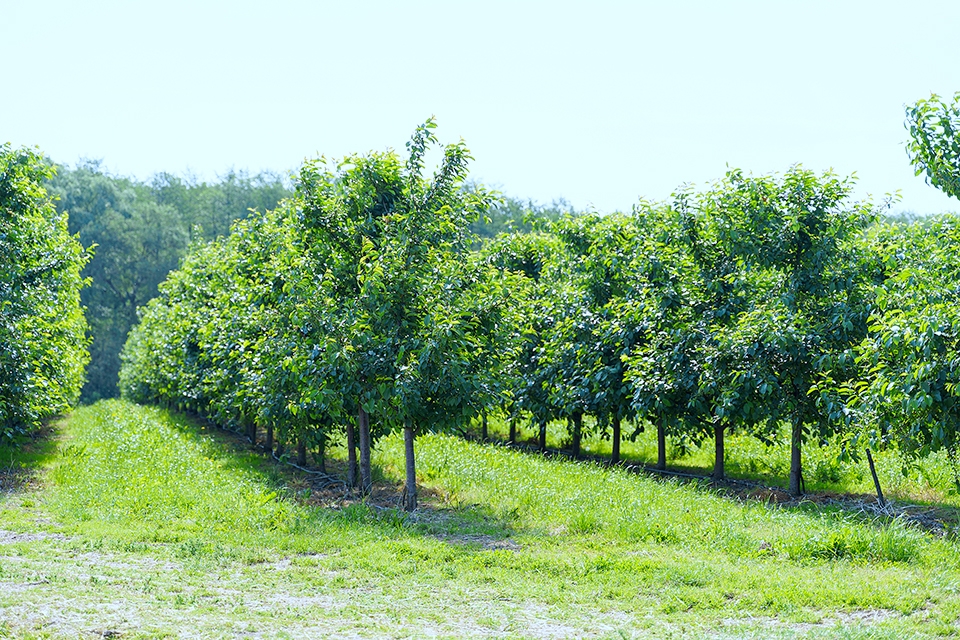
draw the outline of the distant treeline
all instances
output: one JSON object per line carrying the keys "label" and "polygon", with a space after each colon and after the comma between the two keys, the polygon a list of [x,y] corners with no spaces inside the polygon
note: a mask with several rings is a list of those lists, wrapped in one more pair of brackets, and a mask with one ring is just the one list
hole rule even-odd
{"label": "distant treeline", "polygon": [[118,395],[119,354],[128,332],[137,319],[137,309],[157,295],[157,286],[182,259],[191,241],[208,240],[228,233],[231,223],[246,216],[250,209],[272,209],[291,192],[281,175],[270,173],[250,174],[232,171],[218,181],[209,183],[162,173],[146,181],[112,175],[105,171],[98,161],[81,163],[75,168],[59,167],[46,186],[51,195],[58,197],[57,210],[69,216],[69,232],[78,235],[84,248],[93,246],[93,257],[82,272],[92,283],[80,293],[92,336],[91,359],[81,397],[86,402]]}

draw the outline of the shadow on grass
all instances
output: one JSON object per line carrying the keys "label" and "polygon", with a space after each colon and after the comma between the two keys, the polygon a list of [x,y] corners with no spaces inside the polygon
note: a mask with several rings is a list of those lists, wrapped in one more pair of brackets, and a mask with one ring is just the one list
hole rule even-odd
{"label": "shadow on grass", "polygon": [[[257,451],[245,435],[216,429],[205,423],[169,414],[175,419],[168,421],[192,440],[211,448],[209,455],[216,455],[224,466],[241,470],[291,503],[309,508],[300,515],[293,515],[291,534],[307,534],[300,542],[280,545],[285,548],[318,545],[314,536],[320,534],[326,547],[353,546],[360,537],[366,540],[410,537],[433,540],[464,547],[467,552],[517,548],[510,539],[517,531],[534,533],[520,516],[515,519],[498,508],[497,494],[491,494],[478,505],[462,506],[455,495],[422,489],[419,510],[409,515],[396,507],[401,491],[396,467],[376,468],[374,494],[364,498],[337,480],[335,474],[345,475],[344,461],[328,459],[326,474],[315,468],[295,468],[276,461],[264,450]],[[761,503],[776,509],[801,512],[813,517],[807,531],[796,534],[789,531],[790,525],[776,524],[770,531],[774,545],[789,557],[800,560],[843,559],[913,562],[919,558],[925,544],[915,535],[898,527],[882,530],[897,517],[874,513],[848,505],[815,503],[809,499],[798,502],[777,502],[768,496],[710,483],[709,478],[651,475],[643,467],[625,470],[670,482],[693,483],[698,490],[732,501]],[[727,544],[731,553],[753,556],[767,552],[772,546],[744,531],[742,536],[719,535],[718,544]],[[659,529],[640,522],[634,532],[644,539],[677,544],[698,543],[697,533]],[[592,533],[600,523],[587,516],[583,527],[575,518],[561,518],[574,536]],[[547,455],[560,459],[570,456],[554,450]],[[684,525],[686,516],[680,516],[676,526]],[[854,525],[870,525],[860,530]],[[818,519],[823,526],[812,524]]]}
{"label": "shadow on grass", "polygon": [[263,431],[254,443],[246,433],[223,428],[200,416],[166,409],[172,419],[171,424],[187,437],[211,439],[226,456],[222,461],[223,467],[255,474],[258,480],[279,494],[300,504],[315,509],[321,518],[351,524],[363,524],[386,529],[402,529],[409,533],[435,538],[452,544],[488,549],[513,549],[517,547],[510,539],[516,532],[508,520],[496,515],[492,509],[484,505],[453,506],[443,495],[426,487],[418,487],[418,509],[411,514],[402,510],[403,485],[376,463],[371,466],[373,488],[370,495],[364,497],[358,490],[347,487],[347,461],[326,457],[321,471],[314,456],[309,454],[307,466],[291,465],[289,455],[277,457],[265,447]]}
{"label": "shadow on grass", "polygon": [[59,433],[58,427],[61,417],[46,421],[39,430],[15,443],[5,443],[0,446],[0,492],[7,494],[21,493],[36,487],[39,480],[40,471],[58,456],[59,444],[57,440]]}
{"label": "shadow on grass", "polygon": [[[790,494],[785,488],[786,478],[775,476],[762,481],[753,476],[745,477],[733,477],[728,474],[724,479],[714,481],[710,471],[694,465],[670,464],[662,471],[639,457],[624,456],[616,466],[633,473],[646,476],[657,481],[689,484],[731,501],[760,503],[770,508],[782,509],[835,520],[842,519],[881,528],[899,521],[934,535],[955,540],[960,539],[960,508],[950,505],[922,503],[898,500],[881,504],[876,495],[823,490],[818,487],[798,497]],[[563,460],[574,460],[570,450],[549,447],[542,451],[536,438],[519,439],[513,443],[495,438],[486,440],[488,444],[508,447],[528,454]],[[607,456],[582,454],[575,461],[613,467]],[[467,433],[466,438],[480,442],[478,435]]]}

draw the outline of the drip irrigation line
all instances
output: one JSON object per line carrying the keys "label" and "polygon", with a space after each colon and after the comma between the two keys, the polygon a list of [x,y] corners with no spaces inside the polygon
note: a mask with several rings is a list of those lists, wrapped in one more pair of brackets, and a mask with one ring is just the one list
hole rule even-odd
{"label": "drip irrigation line", "polygon": [[[290,466],[306,474],[320,478],[323,482],[320,488],[326,488],[334,486],[342,486],[346,491],[345,496],[350,490],[348,484],[344,480],[323,472],[310,469],[279,457],[271,449],[270,454],[276,462]],[[203,415],[189,411],[177,410],[180,412],[202,423],[221,431],[229,433],[242,438],[254,447],[261,447],[254,439],[253,440],[245,430],[226,427]]]}
{"label": "drip irrigation line", "polygon": [[348,488],[347,483],[341,479],[321,471],[313,470],[281,458],[277,456],[275,452],[271,451],[271,456],[278,462],[290,466],[310,475],[318,477],[326,482],[325,487],[328,486],[341,485],[345,488]]}

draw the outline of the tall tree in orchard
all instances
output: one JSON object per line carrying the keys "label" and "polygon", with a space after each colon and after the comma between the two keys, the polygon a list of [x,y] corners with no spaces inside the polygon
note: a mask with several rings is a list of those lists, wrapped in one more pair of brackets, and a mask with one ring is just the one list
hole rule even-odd
{"label": "tall tree in orchard", "polygon": [[370,464],[371,434],[370,414],[375,411],[379,399],[384,401],[389,389],[386,382],[395,378],[393,332],[388,330],[380,331],[377,323],[384,319],[376,264],[372,257],[384,242],[388,217],[402,209],[404,182],[402,163],[395,153],[348,156],[338,163],[330,163],[324,158],[306,162],[300,172],[296,193],[300,224],[304,227],[304,246],[309,253],[330,253],[324,277],[318,278],[313,318],[303,320],[322,326],[329,338],[317,346],[317,352],[311,359],[314,374],[330,410],[351,413],[340,417],[348,422],[348,453],[352,459],[354,440],[359,450],[358,478],[350,471],[351,480],[358,480],[363,493],[369,493],[373,485]]}
{"label": "tall tree in orchard", "polygon": [[872,245],[883,262],[886,277],[878,289],[875,311],[870,319],[870,334],[859,347],[859,362],[865,374],[855,387],[860,411],[855,414],[862,428],[851,435],[851,451],[855,452],[861,438],[870,446],[895,445],[907,462],[940,451],[945,451],[954,472],[955,480],[960,488],[960,333],[960,293],[956,287],[960,276],[960,261],[956,249],[960,239],[960,218],[950,214],[922,224],[883,227],[877,231]]}
{"label": "tall tree in orchard", "polygon": [[322,160],[306,164],[301,174],[298,195],[301,221],[314,240],[331,252],[329,277],[323,279],[323,298],[331,303],[326,313],[341,319],[338,348],[328,350],[324,358],[341,370],[339,395],[357,398],[362,485],[369,489],[369,416],[374,413],[387,430],[402,429],[407,453],[405,509],[416,508],[416,486],[413,442],[417,430],[444,428],[453,417],[458,422],[473,409],[477,379],[470,375],[470,331],[475,320],[456,308],[458,297],[468,290],[469,253],[473,240],[468,226],[489,207],[493,197],[482,188],[462,189],[470,157],[463,142],[446,146],[440,167],[431,180],[424,177],[424,158],[430,146],[437,143],[432,119],[418,128],[408,145],[409,157],[405,163],[393,152],[348,157],[332,168]]}
{"label": "tall tree in orchard", "polygon": [[[553,226],[554,230],[566,248],[563,257],[564,268],[577,294],[577,305],[568,307],[565,323],[570,328],[564,336],[566,344],[557,348],[569,372],[564,378],[579,382],[573,387],[580,392],[574,398],[581,398],[575,420],[585,411],[592,413],[601,425],[612,427],[612,463],[619,462],[622,422],[633,417],[632,388],[625,378],[626,362],[642,330],[634,323],[626,322],[621,310],[631,296],[632,261],[639,242],[635,218],[617,213],[606,216],[592,214],[564,217]],[[579,425],[574,421],[575,445],[579,439]]]}
{"label": "tall tree in orchard", "polygon": [[701,360],[697,351],[702,345],[702,328],[698,324],[696,287],[691,282],[695,269],[687,249],[681,218],[673,208],[641,206],[634,211],[634,223],[637,227],[637,242],[631,257],[629,290],[617,307],[620,322],[631,331],[633,345],[626,357],[625,377],[632,390],[632,407],[637,416],[654,424],[657,431],[657,469],[666,469],[666,438],[668,431],[678,435],[696,434],[702,422],[696,414],[700,392]]}
{"label": "tall tree in orchard", "polygon": [[682,231],[683,259],[677,261],[683,272],[683,304],[671,307],[679,316],[678,329],[674,343],[683,343],[682,352],[687,353],[693,370],[687,370],[696,379],[697,391],[694,401],[690,403],[690,433],[695,440],[706,437],[714,438],[715,452],[713,478],[718,481],[725,477],[725,436],[727,431],[738,428],[754,430],[766,421],[764,405],[756,406],[725,385],[737,368],[731,353],[719,347],[718,338],[734,324],[741,313],[749,309],[750,293],[748,280],[740,276],[741,260],[725,240],[727,214],[716,209],[725,205],[725,186],[699,194],[688,188],[675,193],[673,208]]}
{"label": "tall tree in orchard", "polygon": [[547,333],[542,364],[546,378],[545,386],[554,417],[566,420],[571,436],[571,453],[574,458],[579,457],[583,433],[584,415],[594,412],[594,401],[597,396],[593,393],[591,376],[596,358],[594,350],[594,334],[598,324],[597,307],[584,266],[593,244],[593,231],[600,218],[596,215],[582,216],[568,214],[551,225],[551,232],[558,238],[563,249],[559,256],[557,273],[560,277],[554,278],[550,309],[556,321]]}
{"label": "tall tree in orchard", "polygon": [[546,425],[553,417],[553,408],[549,401],[547,377],[548,371],[544,365],[546,336],[556,323],[556,317],[548,309],[554,296],[554,281],[558,277],[558,266],[563,248],[559,240],[554,234],[539,230],[529,233],[502,234],[485,246],[483,251],[486,261],[498,269],[516,276],[511,292],[517,302],[513,305],[512,324],[508,332],[511,348],[504,351],[514,355],[502,372],[508,375],[506,386],[513,391],[506,399],[506,410],[510,423],[510,442],[516,442],[517,424],[524,413],[531,415],[535,425],[539,427],[541,449],[545,447]]}
{"label": "tall tree in orchard", "polygon": [[790,424],[791,456],[789,490],[794,496],[802,493],[801,451],[803,442],[813,435],[823,441],[845,425],[816,392],[825,376],[838,385],[854,372],[854,348],[866,334],[870,305],[872,275],[862,242],[864,231],[876,217],[871,205],[848,202],[853,182],[828,173],[819,176],[796,166],[782,176],[752,177],[733,169],[713,191],[709,206],[718,223],[718,241],[742,266],[737,276],[749,290],[750,305],[733,323],[718,330],[717,348],[728,356],[721,394],[730,407],[742,413],[736,419],[766,424],[772,433],[781,419]]}

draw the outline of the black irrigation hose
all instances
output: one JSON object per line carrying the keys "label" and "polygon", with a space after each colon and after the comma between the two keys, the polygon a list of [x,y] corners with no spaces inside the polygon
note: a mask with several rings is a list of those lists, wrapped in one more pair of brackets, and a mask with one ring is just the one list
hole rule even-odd
{"label": "black irrigation hose", "polygon": [[[279,463],[288,465],[310,475],[319,477],[325,481],[321,488],[326,488],[340,485],[344,490],[344,494],[343,498],[345,500],[351,489],[346,481],[326,473],[306,468],[277,456],[275,452],[271,451],[272,458]],[[381,512],[392,512],[401,508],[402,496],[398,498],[397,507],[384,507],[365,501],[367,506]],[[247,440],[250,440],[248,436]]]}
{"label": "black irrigation hose", "polygon": [[341,479],[323,472],[306,468],[277,456],[275,452],[271,451],[272,458],[280,463],[293,467],[307,474],[321,478],[326,483],[321,486],[325,488],[332,486],[340,485],[349,490],[347,483]]}
{"label": "black irrigation hose", "polygon": [[[782,487],[774,487],[750,480],[724,478],[718,482],[711,476],[661,469],[642,463],[626,464],[622,461],[616,465],[610,465],[608,459],[597,456],[587,456],[576,460],[616,466],[634,474],[651,473],[713,483],[720,483],[764,489],[772,491],[785,492]],[[934,520],[933,524],[926,522],[929,518],[927,513],[910,514],[909,505],[902,508],[898,514],[894,511],[891,500],[882,505],[861,504],[859,509],[852,509],[865,514],[869,513],[877,517],[900,519],[915,523],[928,530],[946,533],[946,528],[942,522]],[[347,481],[323,472],[310,469],[279,457],[271,449],[270,454],[276,462],[290,466],[302,472],[323,480],[322,489],[338,486],[344,488],[344,500],[350,491]],[[485,443],[519,450],[531,454],[539,454],[545,457],[564,457],[573,459],[568,452],[558,449],[541,450],[538,446],[514,442],[487,439]],[[219,430],[239,435],[254,446],[258,444],[240,430],[226,428],[204,416],[190,412],[179,411]],[[381,512],[394,511],[398,508],[383,507],[367,502],[367,506]],[[826,502],[845,507],[843,501],[830,499]],[[472,439],[465,433],[460,434],[466,439]]]}
{"label": "black irrigation hose", "polygon": [[[278,457],[275,452],[271,450],[271,455],[276,462],[293,467],[304,473],[321,478],[323,480],[322,489],[334,486],[341,486],[349,493],[349,486],[344,480],[320,471],[313,470],[303,467],[292,462]],[[185,415],[197,421],[221,431],[230,433],[241,437],[256,448],[257,443],[246,434],[244,430],[238,429],[232,429],[221,425],[206,416],[191,411],[177,410],[177,412]]]}

